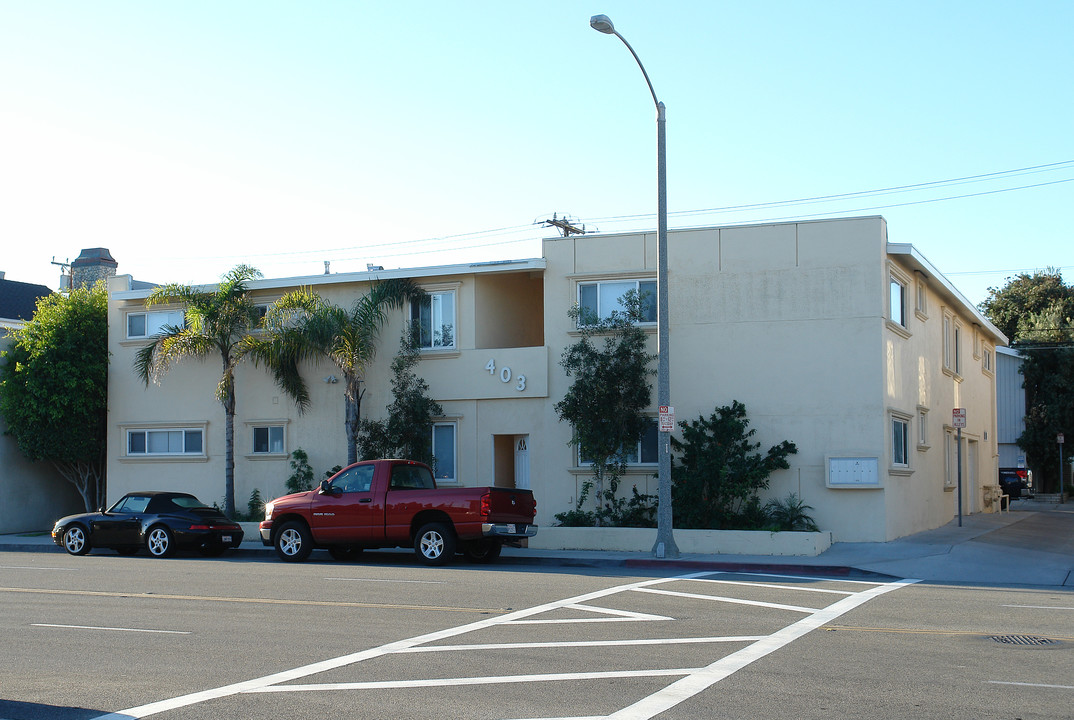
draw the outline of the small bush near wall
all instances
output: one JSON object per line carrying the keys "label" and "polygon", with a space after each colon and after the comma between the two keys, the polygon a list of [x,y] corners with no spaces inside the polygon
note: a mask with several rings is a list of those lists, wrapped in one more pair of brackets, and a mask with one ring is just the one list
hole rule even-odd
{"label": "small bush near wall", "polygon": [[775,470],[789,468],[786,456],[797,453],[797,445],[786,440],[772,447],[763,455],[757,452],[761,444],[749,442],[756,430],[748,428],[745,405],[736,400],[729,406],[717,407],[709,418],[700,417],[696,420],[678,422],[684,439],[671,438],[672,449],[680,455],[672,460],[672,489],[674,527],[679,528],[714,529],[763,529],[770,524],[769,513],[760,503],[756,493],[768,487],[770,474]]}

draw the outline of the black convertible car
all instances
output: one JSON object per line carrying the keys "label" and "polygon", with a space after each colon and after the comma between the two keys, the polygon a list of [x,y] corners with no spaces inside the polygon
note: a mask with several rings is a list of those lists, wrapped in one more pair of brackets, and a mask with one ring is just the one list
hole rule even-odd
{"label": "black convertible car", "polygon": [[169,557],[179,548],[194,549],[207,556],[218,556],[228,549],[238,547],[244,535],[239,525],[227,519],[220,511],[206,506],[194,496],[186,493],[161,491],[130,492],[106,510],[64,517],[57,521],[52,532],[53,541],[72,555],[84,555],[94,547],[112,548],[122,554],[134,554],[144,546],[153,557]]}

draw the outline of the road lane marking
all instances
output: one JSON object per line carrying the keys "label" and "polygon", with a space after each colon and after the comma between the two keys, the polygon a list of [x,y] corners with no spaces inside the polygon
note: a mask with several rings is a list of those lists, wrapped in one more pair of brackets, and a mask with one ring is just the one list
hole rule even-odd
{"label": "road lane marking", "polygon": [[409,580],[397,579],[384,579],[362,578],[327,577],[325,581],[339,581],[362,582],[385,583],[398,583],[421,584],[447,584],[446,581]]}
{"label": "road lane marking", "polygon": [[205,596],[99,591],[0,587],[0,592],[105,597],[140,599],[156,599],[194,601],[209,601],[235,603],[361,608],[453,612],[500,614],[509,611],[504,608],[473,608],[442,606],[410,605],[383,603],[364,603],[358,602],[295,600],[264,598],[240,598],[221,596]]}
{"label": "road lane marking", "polygon": [[413,647],[484,629],[557,609],[569,604],[581,603],[616,594],[630,589],[709,574],[705,572],[697,572],[673,578],[657,578],[606,588],[512,612],[495,618],[488,618],[390,643],[377,647],[313,663],[249,680],[146,704],[96,717],[90,720],[132,720],[175,709],[247,692],[257,692],[262,688],[307,677],[398,652]]}
{"label": "road lane marking", "polygon": [[[403,682],[402,687],[433,686],[562,680],[599,677],[653,677],[658,674],[679,679],[633,704],[604,717],[610,720],[648,720],[696,695],[741,669],[875,598],[920,581],[904,579],[885,583],[868,583],[874,586],[818,609],[804,609],[809,615],[703,667],[693,668],[610,671],[611,675],[582,673],[463,678],[441,678]],[[402,640],[253,679],[155,702],[100,716],[93,720],[130,720],[242,693],[296,692],[296,688],[356,689],[368,687],[386,688],[387,684],[347,683],[294,685],[282,684],[392,654],[412,651],[419,647],[468,633],[483,631],[497,626],[521,622],[534,616],[618,594],[713,574],[710,570],[673,577],[652,579],[611,587]]]}
{"label": "road lane marking", "polygon": [[1030,609],[1059,610],[1074,611],[1074,607],[1039,606],[1037,605],[1012,605],[1001,605],[1001,607],[1013,608]]}
{"label": "road lane marking", "polygon": [[27,570],[40,570],[63,571],[73,571],[74,568],[40,566],[0,566],[0,569]]}
{"label": "road lane marking", "polygon": [[920,581],[911,579],[904,579],[874,587],[838,601],[738,651],[717,660],[699,672],[689,675],[642,699],[608,716],[609,720],[648,720],[696,695],[741,669],[867,602],[881,595]]}
{"label": "road lane marking", "polygon": [[729,643],[754,642],[767,636],[756,635],[752,636],[728,636],[685,638],[661,638],[618,640],[528,642],[461,645],[421,646],[398,651],[399,654],[456,651],[514,649],[589,647],[607,647],[690,644]]}
{"label": "road lane marking", "polygon": [[716,596],[646,588],[635,590],[639,592],[657,594],[693,599],[698,599],[723,602],[776,609],[786,610],[805,613],[817,612],[817,608],[806,607],[750,600],[721,596]]}
{"label": "road lane marking", "polygon": [[39,627],[67,629],[96,630],[110,631],[133,632],[188,635],[193,633],[189,631],[177,631],[171,630],[149,629],[114,627],[73,625],[38,623],[31,623],[32,626]]}
{"label": "road lane marking", "polygon": [[586,623],[669,621],[674,619],[666,616],[622,610],[605,608],[584,604],[578,603],[562,606],[566,609],[570,609],[616,616],[611,618],[605,617],[560,618],[511,621],[511,625],[536,624],[561,624]]}
{"label": "road lane marking", "polygon": [[323,691],[338,691],[380,689],[405,689],[439,687],[540,682],[556,682],[582,680],[597,680],[623,678],[645,678],[689,675],[703,670],[703,668],[674,668],[672,669],[608,671],[476,677],[424,679],[412,680],[330,683],[280,686],[276,685],[249,691],[251,693],[277,693]]}
{"label": "road lane marking", "polygon": [[1016,682],[1002,681],[985,681],[986,683],[993,684],[1007,685],[1031,687],[1044,688],[1059,689],[1074,690],[1074,686],[1066,685],[1043,684],[1039,683]]}
{"label": "road lane marking", "polygon": [[735,585],[783,590],[789,590],[801,592],[809,592],[831,594],[837,594],[846,596],[854,594],[854,591],[838,590],[819,588],[813,588],[792,586],[764,583],[756,583],[741,581],[736,581],[717,579],[706,579],[702,578],[693,580],[691,582]]}

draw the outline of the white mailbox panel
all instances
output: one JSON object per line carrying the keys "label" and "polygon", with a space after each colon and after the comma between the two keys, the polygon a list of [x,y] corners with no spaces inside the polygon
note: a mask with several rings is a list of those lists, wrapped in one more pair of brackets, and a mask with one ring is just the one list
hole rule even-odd
{"label": "white mailbox panel", "polygon": [[828,486],[839,488],[876,488],[880,486],[878,458],[874,457],[828,457]]}

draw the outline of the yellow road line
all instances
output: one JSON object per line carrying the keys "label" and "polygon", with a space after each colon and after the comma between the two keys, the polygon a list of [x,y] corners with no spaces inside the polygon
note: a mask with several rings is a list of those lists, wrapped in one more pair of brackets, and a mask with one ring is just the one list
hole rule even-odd
{"label": "yellow road line", "polygon": [[180,600],[264,604],[386,609],[476,613],[485,614],[503,614],[509,610],[501,608],[473,608],[375,603],[275,599],[269,598],[246,598],[145,593],[116,592],[30,588],[10,588],[0,587],[0,592],[57,595],[66,595],[123,598]]}
{"label": "yellow road line", "polygon": [[993,632],[987,631],[964,631],[942,630],[862,627],[841,626],[826,625],[820,629],[827,631],[849,631],[906,634],[923,634],[957,636],[961,635],[970,636],[985,637],[1011,635],[1031,635],[1059,641],[1074,641],[1074,638],[1062,636],[1048,635],[1041,635],[1037,633],[1033,633],[1006,631]]}

